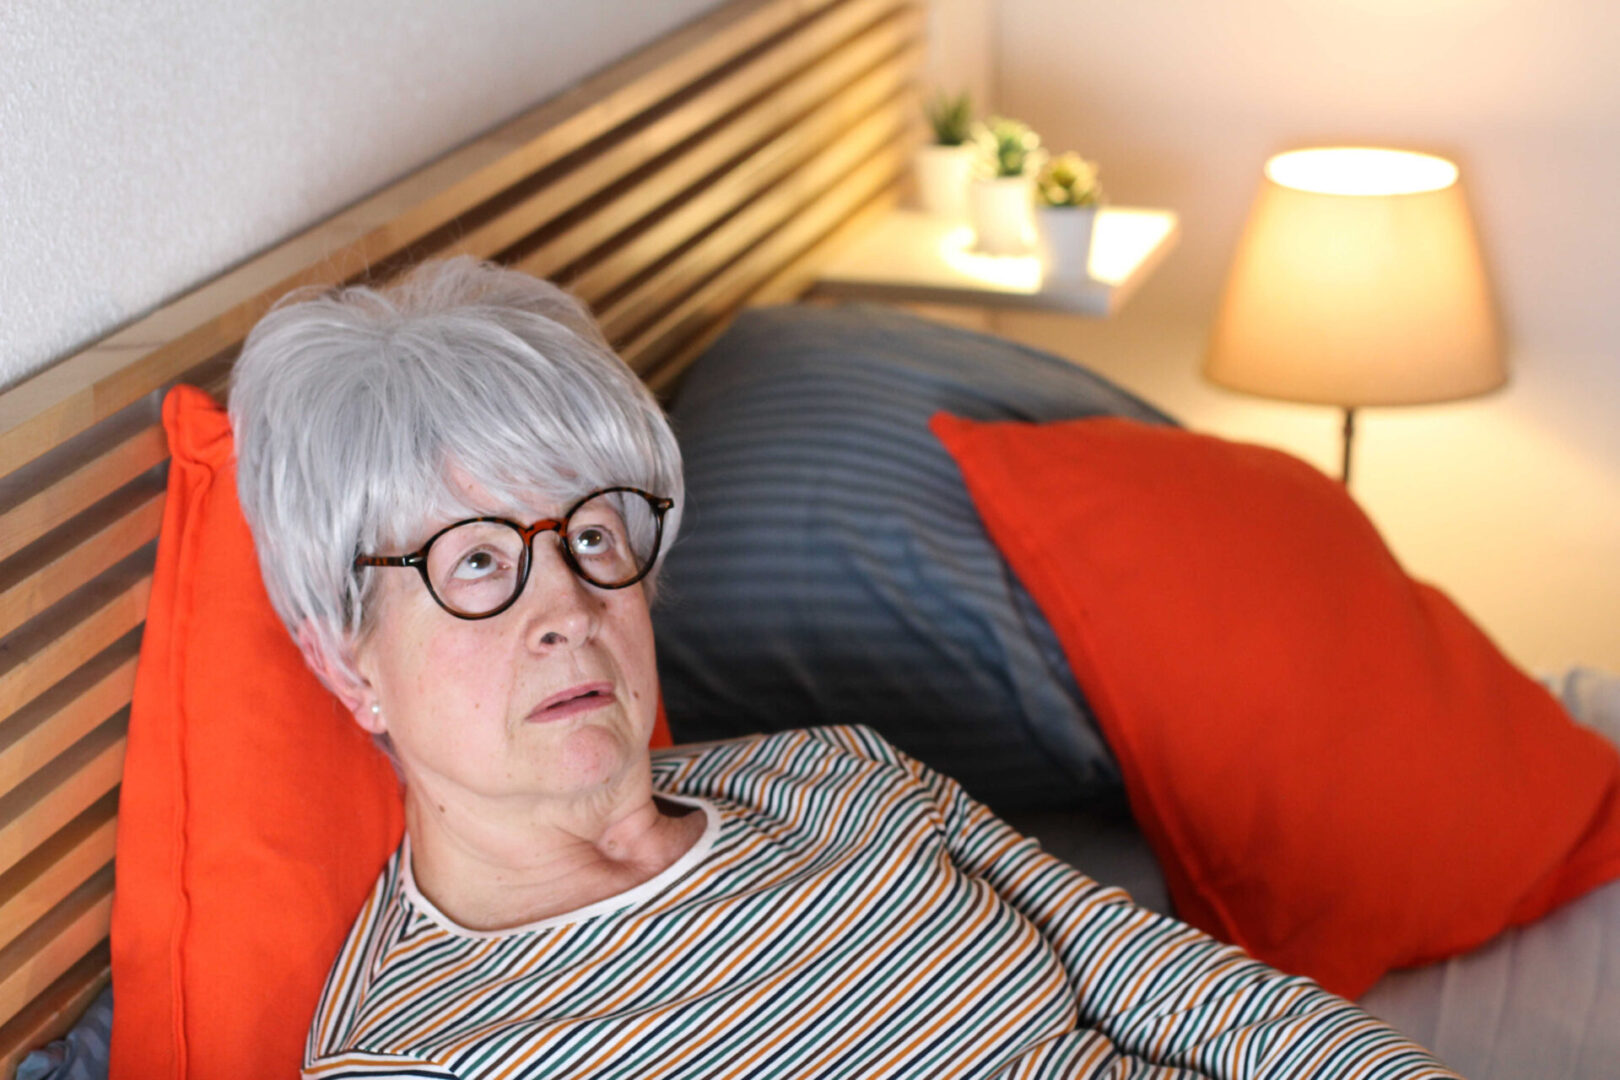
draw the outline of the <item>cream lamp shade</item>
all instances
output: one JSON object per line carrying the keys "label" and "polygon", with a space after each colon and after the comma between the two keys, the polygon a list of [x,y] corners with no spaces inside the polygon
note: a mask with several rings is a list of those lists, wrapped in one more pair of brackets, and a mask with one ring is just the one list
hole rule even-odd
{"label": "cream lamp shade", "polygon": [[1471,219],[1452,163],[1429,155],[1383,149],[1328,148],[1296,151],[1271,158],[1235,256],[1208,349],[1204,374],[1217,384],[1267,397],[1340,406],[1348,411],[1357,407],[1437,402],[1479,394],[1500,386],[1507,378],[1492,302]]}

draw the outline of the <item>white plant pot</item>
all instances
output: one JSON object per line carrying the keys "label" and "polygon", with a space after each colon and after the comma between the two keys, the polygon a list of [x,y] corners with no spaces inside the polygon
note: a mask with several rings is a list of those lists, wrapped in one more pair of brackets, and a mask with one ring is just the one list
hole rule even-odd
{"label": "white plant pot", "polygon": [[968,145],[950,146],[933,144],[920,147],[914,159],[914,170],[919,208],[929,214],[961,221],[967,218],[967,195],[974,158],[974,149]]}
{"label": "white plant pot", "polygon": [[1036,223],[1039,253],[1044,281],[1086,281],[1089,277],[1088,262],[1098,207],[1042,207],[1036,209]]}
{"label": "white plant pot", "polygon": [[969,189],[969,210],[976,238],[976,251],[992,255],[1028,255],[1034,248],[1033,184],[1028,176],[973,179]]}

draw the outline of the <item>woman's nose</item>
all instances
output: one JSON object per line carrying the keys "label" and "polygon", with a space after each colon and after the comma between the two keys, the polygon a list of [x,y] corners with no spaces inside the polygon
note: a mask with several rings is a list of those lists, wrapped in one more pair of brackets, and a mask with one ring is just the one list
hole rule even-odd
{"label": "woman's nose", "polygon": [[600,602],[590,585],[573,572],[550,537],[535,538],[531,560],[531,570],[518,604],[523,608],[525,638],[531,649],[542,650],[579,646],[594,637],[600,612]]}

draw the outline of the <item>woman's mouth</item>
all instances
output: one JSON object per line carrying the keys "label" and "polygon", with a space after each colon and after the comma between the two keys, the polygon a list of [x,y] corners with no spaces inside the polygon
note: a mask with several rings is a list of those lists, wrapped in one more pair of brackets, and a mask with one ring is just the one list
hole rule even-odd
{"label": "woman's mouth", "polygon": [[526,720],[533,722],[545,722],[567,718],[600,708],[615,701],[611,682],[600,681],[577,685],[546,698],[527,715]]}

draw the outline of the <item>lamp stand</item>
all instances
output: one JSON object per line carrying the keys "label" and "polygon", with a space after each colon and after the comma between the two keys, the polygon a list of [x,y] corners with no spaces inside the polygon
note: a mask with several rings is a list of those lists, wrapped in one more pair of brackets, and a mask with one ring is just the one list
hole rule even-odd
{"label": "lamp stand", "polygon": [[1351,478],[1351,458],[1354,433],[1354,407],[1345,407],[1342,437],[1341,481],[1348,488]]}

